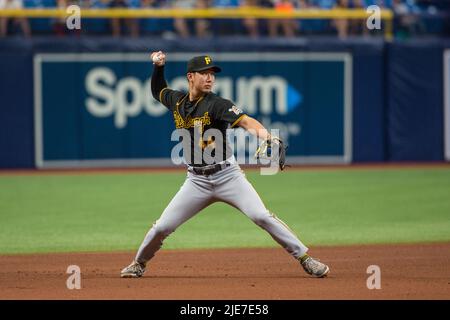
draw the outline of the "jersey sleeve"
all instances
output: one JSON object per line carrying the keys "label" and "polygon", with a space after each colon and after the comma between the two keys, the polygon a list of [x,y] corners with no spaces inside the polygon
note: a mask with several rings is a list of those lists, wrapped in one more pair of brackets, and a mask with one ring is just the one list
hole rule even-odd
{"label": "jersey sleeve", "polygon": [[164,66],[159,66],[155,65],[153,69],[151,80],[151,91],[154,98],[155,99],[165,105],[168,109],[172,111],[175,109],[176,103],[181,96],[184,94],[181,92],[169,89],[166,81],[164,75]]}
{"label": "jersey sleeve", "polygon": [[214,108],[214,117],[216,120],[223,121],[230,124],[232,128],[238,125],[239,121],[243,119],[247,115],[240,109],[234,105],[231,101],[224,99],[220,99],[215,103]]}
{"label": "jersey sleeve", "polygon": [[158,100],[170,110],[172,111],[176,108],[176,104],[185,94],[179,91],[173,90],[167,87],[161,90],[159,94]]}

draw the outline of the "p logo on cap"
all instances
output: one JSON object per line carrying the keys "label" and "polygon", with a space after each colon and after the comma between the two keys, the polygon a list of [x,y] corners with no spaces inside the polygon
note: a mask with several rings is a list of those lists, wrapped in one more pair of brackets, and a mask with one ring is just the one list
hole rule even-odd
{"label": "p logo on cap", "polygon": [[187,68],[187,72],[200,72],[206,70],[211,69],[215,72],[220,72],[221,68],[214,63],[211,57],[207,55],[202,55],[204,56],[198,56],[194,57],[188,61]]}

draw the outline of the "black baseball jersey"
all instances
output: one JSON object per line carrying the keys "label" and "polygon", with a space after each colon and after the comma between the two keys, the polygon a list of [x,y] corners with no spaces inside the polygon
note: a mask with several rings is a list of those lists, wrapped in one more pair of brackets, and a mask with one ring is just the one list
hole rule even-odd
{"label": "black baseball jersey", "polygon": [[[220,162],[230,157],[233,153],[226,139],[226,129],[235,127],[246,114],[234,105],[231,101],[222,98],[213,93],[208,93],[194,101],[189,101],[189,93],[173,90],[166,86],[160,90],[157,90],[157,82],[161,88],[162,67],[156,67],[155,70],[159,81],[152,78],[152,86],[153,96],[164,105],[172,112],[176,129],[186,129],[190,135],[190,159],[184,151],[184,156],[187,163],[194,166],[202,166]],[[210,155],[209,159],[205,159],[205,154]]]}

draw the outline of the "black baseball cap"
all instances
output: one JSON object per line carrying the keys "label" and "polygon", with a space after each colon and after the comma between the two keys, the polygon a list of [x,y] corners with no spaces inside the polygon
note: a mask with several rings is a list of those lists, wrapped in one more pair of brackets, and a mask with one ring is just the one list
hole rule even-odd
{"label": "black baseball cap", "polygon": [[198,72],[206,70],[211,69],[216,73],[221,72],[221,68],[214,64],[211,57],[207,55],[203,55],[205,56],[198,56],[194,57],[188,61],[187,68],[187,72]]}

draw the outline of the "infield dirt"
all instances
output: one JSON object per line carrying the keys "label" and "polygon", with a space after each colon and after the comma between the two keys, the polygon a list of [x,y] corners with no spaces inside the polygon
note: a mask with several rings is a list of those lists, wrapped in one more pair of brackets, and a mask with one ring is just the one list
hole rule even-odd
{"label": "infield dirt", "polygon": [[[332,247],[313,247],[309,254],[328,264],[332,270],[327,278],[319,279],[313,278],[304,273],[300,265],[280,248],[240,249],[176,250],[161,250],[149,264],[145,276],[139,279],[120,279],[119,274],[121,269],[130,263],[134,252],[108,253],[72,253],[0,256],[0,299],[151,299],[174,300],[244,299],[248,300],[273,299],[293,300],[308,299],[450,299],[450,243],[431,244],[375,245]],[[69,276],[66,272],[69,265],[78,265],[81,270],[81,289],[68,290],[66,283]],[[381,271],[381,289],[367,289],[367,279],[372,275],[367,273],[367,268],[372,265],[379,266]]]}

